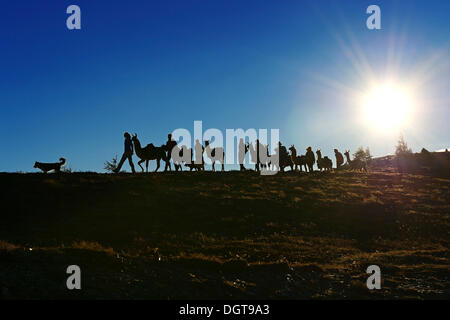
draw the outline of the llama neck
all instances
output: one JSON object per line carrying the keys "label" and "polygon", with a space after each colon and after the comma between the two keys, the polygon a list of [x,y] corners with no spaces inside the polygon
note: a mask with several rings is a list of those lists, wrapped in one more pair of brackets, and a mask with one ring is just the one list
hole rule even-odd
{"label": "llama neck", "polygon": [[136,151],[137,150],[141,150],[141,145],[139,140],[137,138],[134,142],[135,146]]}

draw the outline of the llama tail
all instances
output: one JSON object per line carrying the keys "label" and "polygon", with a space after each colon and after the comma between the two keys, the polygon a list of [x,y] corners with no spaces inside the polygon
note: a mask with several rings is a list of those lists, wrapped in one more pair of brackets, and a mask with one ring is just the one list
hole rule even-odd
{"label": "llama tail", "polygon": [[65,166],[66,164],[66,159],[62,157],[62,158],[59,159],[60,161],[61,166]]}

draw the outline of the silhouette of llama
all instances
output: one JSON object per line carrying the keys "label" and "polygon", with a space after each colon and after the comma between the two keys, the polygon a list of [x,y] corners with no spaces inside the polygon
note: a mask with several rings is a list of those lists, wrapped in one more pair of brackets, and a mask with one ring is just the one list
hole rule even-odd
{"label": "silhouette of llama", "polygon": [[259,163],[257,152],[257,147],[256,149],[253,145],[253,142],[250,142],[249,144],[250,160],[255,163],[255,171],[258,171]]}
{"label": "silhouette of llama", "polygon": [[225,155],[224,150],[222,147],[211,148],[209,139],[208,141],[207,139],[205,142],[205,147],[204,151],[205,151],[207,156],[211,159],[212,163],[212,171],[215,171],[215,162],[217,161],[221,163],[222,165],[222,171],[224,171],[224,159]]}
{"label": "silhouette of llama", "polygon": [[[285,146],[284,147],[280,141],[277,148],[275,150],[277,156],[278,153],[278,167],[281,172],[284,172],[285,167],[290,167],[292,171],[293,169],[293,163],[289,154]],[[277,166],[275,163],[275,170]]]}
{"label": "silhouette of llama", "polygon": [[319,170],[322,171],[323,169],[326,171],[331,171],[332,169],[332,160],[330,159],[326,156],[323,158],[322,157],[321,151],[319,148],[316,152],[317,156],[317,165]]}
{"label": "silhouette of llama", "polygon": [[132,140],[134,144],[135,148],[136,155],[141,159],[138,163],[144,173],[144,168],[140,165],[145,161],[146,169],[145,171],[148,172],[148,165],[150,160],[156,160],[157,166],[155,172],[160,168],[160,161],[163,160],[167,163],[168,159],[167,158],[165,144],[160,147],[156,147],[151,143],[146,146],[147,147],[142,148],[139,140],[136,133],[133,136]]}
{"label": "silhouette of llama", "polygon": [[183,171],[182,168],[182,164],[185,163],[189,163],[190,160],[191,162],[192,156],[191,157],[192,150],[187,148],[184,144],[181,148],[177,145],[175,145],[172,149],[171,156],[172,154],[172,160],[174,164],[175,170],[176,171]]}
{"label": "silhouette of llama", "polygon": [[297,166],[299,166],[300,170],[300,172],[303,172],[302,167],[303,165],[305,169],[305,172],[307,172],[307,167],[306,156],[302,155],[297,155],[297,151],[294,145],[290,145],[292,146],[288,149],[292,152],[291,153],[290,157],[294,166],[294,169],[297,170]]}
{"label": "silhouette of llama", "polygon": [[272,164],[270,160],[270,158],[269,145],[260,144],[260,150],[262,150],[260,156],[260,162],[261,168],[268,170],[269,170]]}
{"label": "silhouette of llama", "polygon": [[255,145],[256,143],[256,147],[253,146],[253,143],[249,143],[248,148],[249,151],[250,149],[250,155],[251,159],[255,164],[255,171],[259,172],[262,168],[266,168],[270,165],[269,156],[268,145],[264,145],[257,139]]}
{"label": "silhouette of llama", "polygon": [[359,159],[350,160],[350,152],[351,151],[347,150],[343,153],[346,157],[347,163],[350,170],[356,170],[360,171],[365,170],[363,171],[367,172],[367,167],[366,162]]}

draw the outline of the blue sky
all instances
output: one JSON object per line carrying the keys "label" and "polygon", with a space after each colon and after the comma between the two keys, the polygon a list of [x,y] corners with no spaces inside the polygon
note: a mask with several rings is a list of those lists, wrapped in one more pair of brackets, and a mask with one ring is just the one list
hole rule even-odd
{"label": "blue sky", "polygon": [[[287,145],[295,144],[300,151],[311,145],[331,157],[333,148],[356,150],[359,145],[369,146],[375,156],[393,153],[400,130],[412,149],[419,152],[423,146],[432,151],[450,146],[450,92],[449,54],[450,38],[450,1],[348,1],[344,0],[278,1],[217,0],[167,1],[81,1],[18,1],[2,2],[0,13],[0,141],[3,151],[0,160],[0,171],[33,171],[34,161],[53,162],[63,155],[73,170],[103,171],[103,162],[123,153],[123,131],[137,132],[143,143],[164,144],[168,133],[177,128],[193,129],[193,120],[203,120],[203,129],[252,128],[279,128],[281,140]],[[408,126],[389,133],[375,132],[358,114],[358,103],[350,92],[364,92],[372,79],[384,79],[387,75],[393,76],[399,84],[414,81],[414,93],[417,99],[414,118]],[[381,7],[382,30],[367,30],[365,9],[373,3]],[[66,29],[66,8],[72,4],[80,5],[82,15],[82,30]]]}

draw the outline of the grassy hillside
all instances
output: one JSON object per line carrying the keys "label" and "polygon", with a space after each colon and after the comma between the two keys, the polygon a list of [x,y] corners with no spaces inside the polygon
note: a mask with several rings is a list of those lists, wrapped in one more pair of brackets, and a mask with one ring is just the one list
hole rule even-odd
{"label": "grassy hillside", "polygon": [[[450,298],[450,257],[449,250],[450,180],[428,176],[382,172],[357,173],[351,172],[316,173],[312,174],[287,173],[274,176],[260,176],[252,172],[198,173],[174,173],[109,175],[92,173],[52,174],[0,174],[1,201],[0,226],[0,297],[8,299],[25,298],[130,298],[134,299],[223,298]],[[82,291],[70,291],[65,288],[67,265],[78,264],[82,271]],[[366,288],[366,267],[373,264],[379,265],[382,273],[382,290],[370,291]]]}

